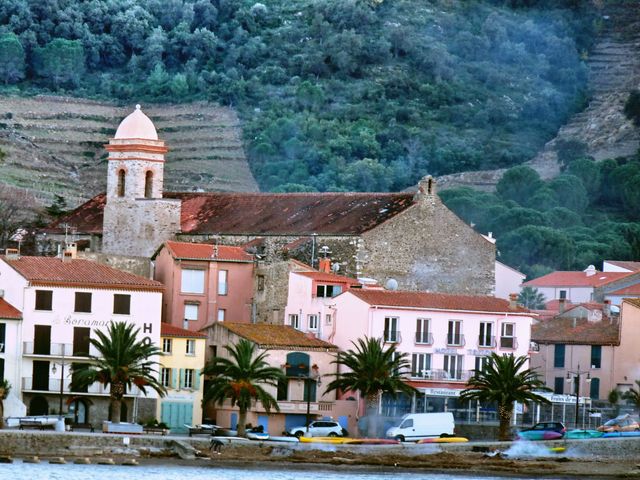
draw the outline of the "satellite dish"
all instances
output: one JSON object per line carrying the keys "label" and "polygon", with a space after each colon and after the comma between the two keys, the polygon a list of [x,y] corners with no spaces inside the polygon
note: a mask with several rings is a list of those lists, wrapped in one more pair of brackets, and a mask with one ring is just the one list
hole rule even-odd
{"label": "satellite dish", "polygon": [[385,289],[389,290],[394,291],[398,289],[398,281],[392,278],[390,279],[388,279],[385,285]]}
{"label": "satellite dish", "polygon": [[334,263],[331,267],[331,270],[335,273],[337,273],[340,269],[340,265],[338,263]]}

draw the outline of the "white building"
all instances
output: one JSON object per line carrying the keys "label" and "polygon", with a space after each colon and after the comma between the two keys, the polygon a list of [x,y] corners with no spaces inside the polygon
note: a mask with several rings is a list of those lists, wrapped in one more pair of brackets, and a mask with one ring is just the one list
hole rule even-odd
{"label": "white building", "polygon": [[[88,355],[98,355],[88,339],[95,338],[97,330],[105,330],[111,322],[131,323],[138,327],[140,339],[156,345],[160,345],[160,324],[163,286],[158,282],[92,262],[73,258],[72,252],[67,252],[63,258],[43,257],[20,257],[17,252],[8,250],[6,255],[0,259],[0,287],[4,292],[4,301],[20,313],[22,318],[20,328],[13,328],[12,333],[5,343],[11,344],[21,359],[8,368],[9,362],[5,356],[5,376],[12,381],[14,391],[27,407],[28,415],[37,415],[68,412],[74,423],[97,425],[108,418],[108,391],[97,382],[84,391],[70,391],[70,364],[86,362]],[[155,391],[145,397],[135,389],[127,393],[123,405],[123,419],[130,420],[155,416],[156,406]]]}

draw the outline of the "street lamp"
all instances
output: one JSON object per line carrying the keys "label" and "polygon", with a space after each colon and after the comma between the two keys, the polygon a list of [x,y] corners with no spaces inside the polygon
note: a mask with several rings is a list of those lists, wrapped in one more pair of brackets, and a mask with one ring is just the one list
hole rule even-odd
{"label": "street lamp", "polygon": [[[59,419],[62,419],[63,399],[64,376],[65,366],[64,357],[64,353],[60,362],[61,370],[60,384],[59,403]],[[52,374],[56,376],[57,370],[55,362],[52,367]]]}
{"label": "street lamp", "polygon": [[586,382],[590,384],[591,380],[590,373],[587,371],[581,371],[579,363],[576,371],[567,371],[566,381],[568,382],[575,381],[576,406],[575,415],[575,428],[578,429],[579,413],[580,381],[582,375],[586,374]]}
{"label": "street lamp", "polygon": [[306,429],[307,437],[309,432],[310,418],[310,402],[311,404],[310,386],[312,381],[315,381],[317,386],[321,386],[321,378],[318,366],[314,364],[311,368],[309,375],[303,377],[305,384],[305,390],[307,399],[306,420]]}

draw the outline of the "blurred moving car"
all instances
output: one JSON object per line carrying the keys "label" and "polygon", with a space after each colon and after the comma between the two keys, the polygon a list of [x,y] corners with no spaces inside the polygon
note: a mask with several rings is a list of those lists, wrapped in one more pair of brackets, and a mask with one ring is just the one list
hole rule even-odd
{"label": "blurred moving car", "polygon": [[608,421],[596,430],[607,433],[612,432],[621,432],[640,431],[640,424],[629,414],[625,414],[617,417]]}
{"label": "blurred moving car", "polygon": [[518,434],[518,438],[528,440],[552,440],[562,438],[566,432],[566,428],[562,422],[539,422],[530,428],[521,430]]}

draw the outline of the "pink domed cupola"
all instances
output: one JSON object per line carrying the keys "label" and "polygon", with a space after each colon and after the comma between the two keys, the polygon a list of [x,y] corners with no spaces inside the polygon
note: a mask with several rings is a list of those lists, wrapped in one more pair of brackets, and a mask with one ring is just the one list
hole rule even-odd
{"label": "pink domed cupola", "polygon": [[133,139],[158,140],[157,132],[153,123],[142,111],[139,103],[135,108],[134,112],[127,116],[120,124],[117,130],[114,139]]}
{"label": "pink domed cupola", "polygon": [[160,140],[153,122],[141,109],[140,105],[136,105],[135,110],[122,120],[114,136],[106,146],[109,162],[107,188],[107,202],[141,199],[163,198],[163,169],[165,160],[164,155],[167,151],[164,141]]}

